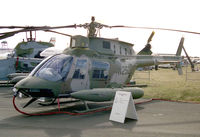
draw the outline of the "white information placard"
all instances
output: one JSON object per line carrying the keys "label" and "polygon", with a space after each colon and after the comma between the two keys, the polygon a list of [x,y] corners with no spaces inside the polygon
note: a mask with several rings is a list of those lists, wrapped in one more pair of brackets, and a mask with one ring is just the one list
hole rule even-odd
{"label": "white information placard", "polygon": [[109,120],[115,121],[118,122],[123,123],[125,122],[125,118],[129,118],[138,120],[137,119],[137,115],[134,102],[132,97],[131,92],[123,91],[116,91],[115,98],[114,100],[112,109]]}

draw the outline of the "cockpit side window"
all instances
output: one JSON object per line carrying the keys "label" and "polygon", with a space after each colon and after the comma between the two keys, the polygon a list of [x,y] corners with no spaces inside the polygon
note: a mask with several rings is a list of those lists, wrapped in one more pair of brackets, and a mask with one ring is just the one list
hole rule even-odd
{"label": "cockpit side window", "polygon": [[84,79],[86,74],[87,68],[87,60],[85,59],[78,59],[76,64],[75,71],[73,75],[73,79]]}

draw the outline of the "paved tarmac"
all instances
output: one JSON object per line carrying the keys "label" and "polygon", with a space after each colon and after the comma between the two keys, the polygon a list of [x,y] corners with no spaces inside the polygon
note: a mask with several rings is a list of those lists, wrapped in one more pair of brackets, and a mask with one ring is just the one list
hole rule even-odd
{"label": "paved tarmac", "polygon": [[[146,103],[136,105],[137,113],[139,121],[127,119],[124,125],[116,122],[109,121],[110,111],[105,111],[87,115],[79,116],[71,116],[63,114],[52,115],[48,116],[26,116],[19,113],[13,108],[12,101],[12,95],[13,93],[11,87],[0,87],[0,137],[134,137],[200,137],[200,104],[185,103],[162,101],[153,101]],[[37,105],[31,105],[28,109],[32,111],[37,108]],[[83,107],[79,102],[79,105],[74,106],[70,106],[71,109]],[[40,111],[45,110],[50,108],[39,106]],[[89,104],[92,106],[98,105],[94,103]],[[57,108],[55,106],[51,108]]]}

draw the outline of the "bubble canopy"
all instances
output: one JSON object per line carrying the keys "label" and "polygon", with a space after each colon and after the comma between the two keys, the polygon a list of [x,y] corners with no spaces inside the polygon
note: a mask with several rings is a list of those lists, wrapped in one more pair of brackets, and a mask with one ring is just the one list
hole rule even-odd
{"label": "bubble canopy", "polygon": [[69,72],[73,61],[73,57],[68,55],[62,54],[58,54],[48,59],[43,63],[40,64],[39,67],[33,75],[33,76],[50,81],[64,81],[67,76]]}

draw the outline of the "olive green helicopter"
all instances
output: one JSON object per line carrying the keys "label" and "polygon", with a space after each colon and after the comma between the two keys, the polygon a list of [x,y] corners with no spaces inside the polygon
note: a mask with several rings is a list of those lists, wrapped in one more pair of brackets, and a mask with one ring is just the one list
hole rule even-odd
{"label": "olive green helicopter", "polygon": [[[73,25],[53,27],[46,26],[36,27],[32,26],[28,27],[16,26],[10,26],[10,28],[21,28],[20,30],[11,32],[3,33],[0,37],[4,37],[16,34],[20,32],[25,32],[30,30],[52,32],[68,36],[71,38],[70,43],[70,47],[64,50],[63,53],[51,56],[45,59],[38,65],[34,69],[28,76],[20,81],[15,85],[13,90],[16,96],[20,93],[31,98],[24,106],[25,107],[38,100],[41,98],[46,98],[54,100],[61,98],[72,98],[84,101],[102,102],[109,101],[113,101],[116,91],[124,91],[131,92],[133,99],[138,99],[143,97],[144,93],[143,89],[138,87],[129,87],[125,86],[131,81],[135,71],[138,67],[150,66],[168,63],[173,63],[177,66],[179,74],[183,74],[180,63],[182,60],[181,54],[184,40],[182,37],[176,53],[174,56],[168,56],[152,55],[150,42],[154,34],[154,31],[150,36],[145,47],[137,55],[133,48],[133,44],[115,39],[98,37],[98,32],[103,28],[126,28],[153,29],[173,31],[188,33],[197,33],[187,31],[158,28],[138,27],[125,26],[121,25],[111,26],[95,22],[95,18],[93,16],[91,23],[87,23],[78,25]],[[52,29],[71,28],[83,27],[88,30],[88,36],[77,35],[73,36],[55,31]],[[87,103],[85,103],[87,109],[88,108]]]}
{"label": "olive green helicopter", "polygon": [[[15,46],[14,49],[10,49],[10,53],[9,51],[6,56],[4,55],[6,51],[5,48],[0,48],[1,53],[0,54],[0,67],[1,65],[0,72],[0,80],[10,80],[14,77],[13,76],[22,75],[26,76],[27,74],[28,73],[33,70],[33,68],[37,65],[42,61],[44,57],[39,55],[41,53],[47,50],[47,49],[54,48],[53,38],[51,38],[50,42],[38,41],[36,41],[36,31],[32,32],[33,31],[29,31],[27,32],[26,33],[26,39],[24,39]],[[0,40],[11,36],[13,35],[7,35],[9,34],[0,33]],[[5,43],[7,41],[2,41]]]}

